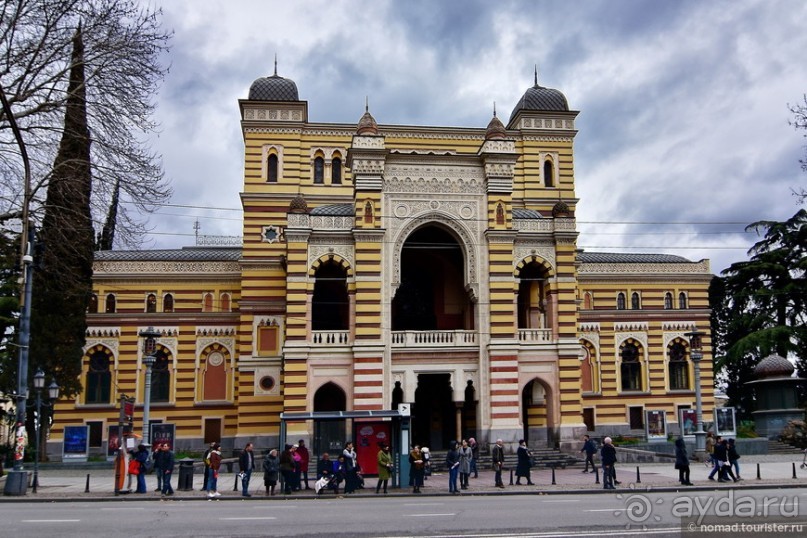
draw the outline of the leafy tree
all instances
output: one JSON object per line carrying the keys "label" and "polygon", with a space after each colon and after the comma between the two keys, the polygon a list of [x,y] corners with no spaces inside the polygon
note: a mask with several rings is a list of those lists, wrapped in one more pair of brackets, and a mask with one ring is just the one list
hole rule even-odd
{"label": "leafy tree", "polygon": [[727,391],[732,403],[747,413],[750,403],[749,389],[741,384],[747,380],[748,370],[762,358],[772,353],[787,357],[795,357],[798,374],[807,378],[807,258],[807,210],[801,210],[785,222],[761,221],[753,223],[746,228],[765,235],[749,251],[750,260],[735,263],[723,272],[723,277],[713,284],[710,290],[710,299],[714,309],[712,322],[717,358],[716,367],[727,382]]}

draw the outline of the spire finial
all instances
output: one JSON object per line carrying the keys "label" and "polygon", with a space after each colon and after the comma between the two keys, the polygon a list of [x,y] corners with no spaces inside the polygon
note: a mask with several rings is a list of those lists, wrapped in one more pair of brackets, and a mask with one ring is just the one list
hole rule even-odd
{"label": "spire finial", "polygon": [[277,76],[277,53],[275,53],[274,60],[274,76]]}
{"label": "spire finial", "polygon": [[365,112],[369,112],[369,96],[366,96]]}
{"label": "spire finial", "polygon": [[537,63],[535,64],[534,77],[534,81],[536,87],[538,86],[537,71]]}
{"label": "spire finial", "polygon": [[493,116],[496,117],[496,103],[494,100],[493,105]]}

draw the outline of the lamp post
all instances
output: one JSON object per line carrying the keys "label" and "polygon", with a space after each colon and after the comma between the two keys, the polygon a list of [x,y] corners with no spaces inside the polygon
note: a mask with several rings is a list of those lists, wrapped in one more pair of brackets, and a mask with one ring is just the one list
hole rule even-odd
{"label": "lamp post", "polygon": [[694,367],[696,402],[696,412],[697,428],[695,432],[696,441],[695,454],[699,461],[703,461],[705,454],[705,441],[706,433],[703,429],[703,413],[702,404],[700,364],[703,357],[702,344],[702,337],[706,334],[693,326],[693,330],[685,335],[690,341],[690,355]]}
{"label": "lamp post", "polygon": [[151,384],[152,367],[156,360],[155,354],[156,346],[156,338],[160,336],[160,332],[156,331],[153,327],[148,327],[147,329],[139,332],[139,336],[144,337],[143,362],[146,368],[143,420],[143,445],[150,446],[149,424],[150,418]]}
{"label": "lamp post", "polygon": [[[42,405],[49,406],[55,405],[52,403],[42,403],[41,393],[45,383],[45,374],[39,367],[33,378],[33,382],[36,395],[35,408],[36,406],[36,413],[34,425],[35,434],[34,451],[34,463],[32,485],[32,492],[36,494],[38,485],[38,465],[40,444],[41,418],[41,409]],[[48,388],[48,398],[54,402],[58,399],[59,393],[59,386],[53,380]]]}

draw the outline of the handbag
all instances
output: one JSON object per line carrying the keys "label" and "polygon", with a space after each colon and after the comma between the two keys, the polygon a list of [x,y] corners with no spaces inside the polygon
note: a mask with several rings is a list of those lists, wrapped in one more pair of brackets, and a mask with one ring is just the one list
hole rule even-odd
{"label": "handbag", "polygon": [[137,475],[140,474],[140,465],[139,461],[133,459],[129,461],[128,469],[128,473],[133,475]]}

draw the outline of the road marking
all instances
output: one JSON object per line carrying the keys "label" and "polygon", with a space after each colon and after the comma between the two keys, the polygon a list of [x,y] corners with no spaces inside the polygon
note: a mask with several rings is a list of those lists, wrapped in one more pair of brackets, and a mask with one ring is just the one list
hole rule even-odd
{"label": "road marking", "polygon": [[275,517],[268,516],[264,517],[220,517],[218,521],[243,521],[248,520],[252,521],[255,520],[274,519],[278,519]]}
{"label": "road marking", "polygon": [[586,512],[616,512],[625,511],[628,509],[626,508],[612,508],[608,509],[591,509],[583,510]]}
{"label": "road marking", "polygon": [[455,513],[427,513],[425,514],[410,514],[409,517],[435,517],[454,516],[457,514]]}
{"label": "road marking", "polygon": [[123,510],[145,510],[145,507],[108,507],[104,508],[101,508],[102,511]]}
{"label": "road marking", "polygon": [[578,499],[564,499],[562,500],[550,500],[540,501],[543,503],[556,503],[575,502],[580,502],[580,500]]}
{"label": "road marking", "polygon": [[78,523],[81,519],[23,519],[21,523]]}
{"label": "road marking", "polygon": [[439,506],[443,504],[444,503],[436,502],[434,503],[404,503],[403,506],[415,506],[413,507],[420,506]]}

